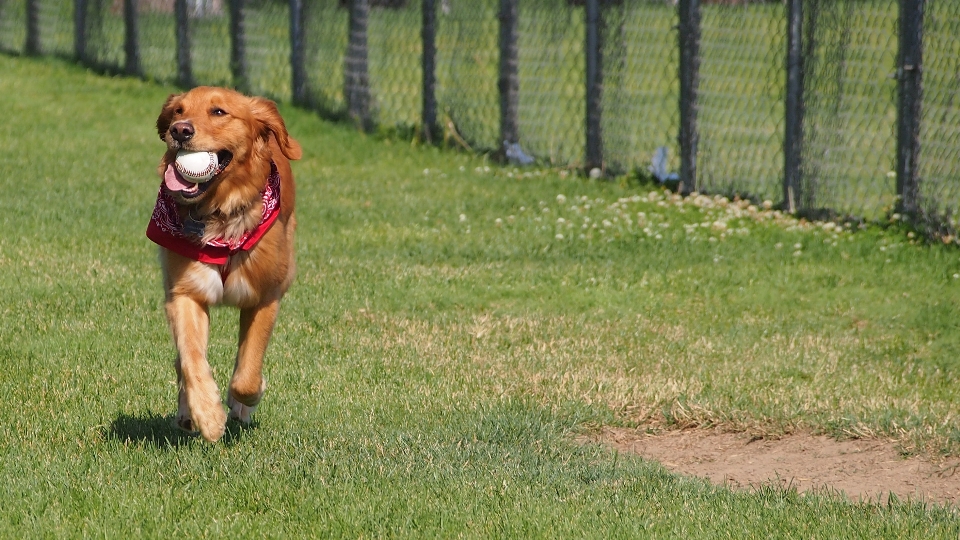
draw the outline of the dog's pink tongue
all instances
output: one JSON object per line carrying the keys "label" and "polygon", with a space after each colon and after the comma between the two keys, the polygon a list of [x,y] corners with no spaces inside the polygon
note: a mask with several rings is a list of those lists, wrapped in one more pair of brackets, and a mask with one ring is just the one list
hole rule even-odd
{"label": "dog's pink tongue", "polygon": [[171,191],[191,191],[197,187],[195,183],[188,182],[184,179],[182,177],[172,163],[165,169],[164,180],[165,186]]}

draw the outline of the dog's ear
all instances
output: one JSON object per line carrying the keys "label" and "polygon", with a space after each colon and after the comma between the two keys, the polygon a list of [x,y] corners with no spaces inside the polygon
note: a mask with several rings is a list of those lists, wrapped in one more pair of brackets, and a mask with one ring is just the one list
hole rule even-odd
{"label": "dog's ear", "polygon": [[157,119],[156,125],[159,136],[161,140],[165,140],[165,136],[170,126],[176,106],[182,94],[170,94],[165,102]]}
{"label": "dog's ear", "polygon": [[264,98],[254,97],[251,101],[251,109],[255,121],[259,124],[260,132],[266,137],[270,131],[275,137],[283,154],[289,159],[296,160],[300,159],[302,155],[302,149],[298,142],[291,137],[287,131],[285,124],[274,102]]}

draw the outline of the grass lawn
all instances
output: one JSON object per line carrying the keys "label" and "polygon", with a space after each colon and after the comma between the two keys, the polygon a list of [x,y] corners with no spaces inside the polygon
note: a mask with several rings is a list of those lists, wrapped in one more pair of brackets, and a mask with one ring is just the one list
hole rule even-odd
{"label": "grass lawn", "polygon": [[[0,125],[0,299],[0,389],[10,406],[0,411],[0,516],[0,536],[484,537],[955,538],[960,530],[956,510],[893,500],[890,504],[850,503],[831,493],[804,495],[774,487],[740,493],[669,473],[655,463],[572,442],[573,435],[604,425],[643,425],[655,430],[709,425],[770,436],[803,428],[840,437],[876,436],[896,438],[907,453],[960,454],[956,375],[960,366],[960,253],[954,247],[915,245],[904,230],[803,225],[758,207],[705,197],[678,201],[648,185],[590,181],[557,171],[501,169],[475,156],[369,137],[291,107],[281,107],[291,131],[304,146],[304,159],[294,164],[298,182],[298,280],[285,300],[267,360],[268,391],[250,430],[232,424],[223,442],[213,445],[181,434],[169,424],[177,403],[172,344],[166,329],[155,247],[143,236],[159,183],[154,170],[163,148],[153,127],[161,102],[174,89],[123,78],[103,78],[61,62],[0,57],[6,120]],[[237,328],[234,310],[214,310],[209,357],[222,386],[232,367]]]}

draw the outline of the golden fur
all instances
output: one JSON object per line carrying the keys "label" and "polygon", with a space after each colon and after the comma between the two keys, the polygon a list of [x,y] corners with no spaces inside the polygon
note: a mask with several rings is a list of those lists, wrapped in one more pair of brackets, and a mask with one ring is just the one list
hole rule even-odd
{"label": "golden fur", "polygon": [[[235,238],[258,225],[263,205],[260,194],[274,161],[281,176],[280,216],[254,248],[230,256],[224,272],[217,266],[195,261],[160,247],[160,256],[165,293],[165,309],[178,354],[175,364],[179,385],[177,424],[186,431],[198,430],[207,441],[216,441],[223,435],[227,416],[206,357],[209,328],[209,306],[222,303],[240,308],[239,345],[227,403],[231,417],[247,424],[266,387],[262,374],[263,357],[273,329],[281,299],[294,279],[295,187],[289,161],[301,158],[301,146],[290,137],[274,102],[221,88],[201,87],[168,98],[157,120],[157,131],[168,147],[158,169],[161,179],[179,150],[229,152],[233,158],[198,197],[188,198],[174,192],[179,214],[205,223],[204,241],[213,238]],[[174,136],[174,132],[189,125],[194,130],[188,141]]]}

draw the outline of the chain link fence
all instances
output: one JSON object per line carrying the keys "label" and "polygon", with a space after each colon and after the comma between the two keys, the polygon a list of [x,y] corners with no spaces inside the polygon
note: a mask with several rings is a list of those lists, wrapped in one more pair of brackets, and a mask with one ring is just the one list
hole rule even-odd
{"label": "chain link fence", "polygon": [[93,68],[182,85],[222,85],[310,107],[327,118],[351,120],[365,129],[393,130],[493,154],[514,162],[635,173],[691,190],[733,194],[777,202],[790,211],[878,218],[897,211],[922,217],[943,235],[956,230],[960,187],[960,3],[909,0],[0,0],[0,51],[72,57]]}
{"label": "chain link fence", "polygon": [[920,195],[926,215],[940,218],[933,224],[947,234],[956,232],[959,227],[957,211],[960,200],[960,161],[956,152],[960,146],[960,4],[953,2],[935,2],[928,4],[924,24],[923,94],[920,140],[921,155],[920,164]]}
{"label": "chain link fence", "polygon": [[897,82],[896,78],[898,4],[896,0],[814,0],[806,5],[805,54],[807,82],[804,95],[806,106],[804,162],[804,177],[808,186],[805,207],[836,208],[849,213],[871,217],[878,217],[896,206],[896,154]]}

